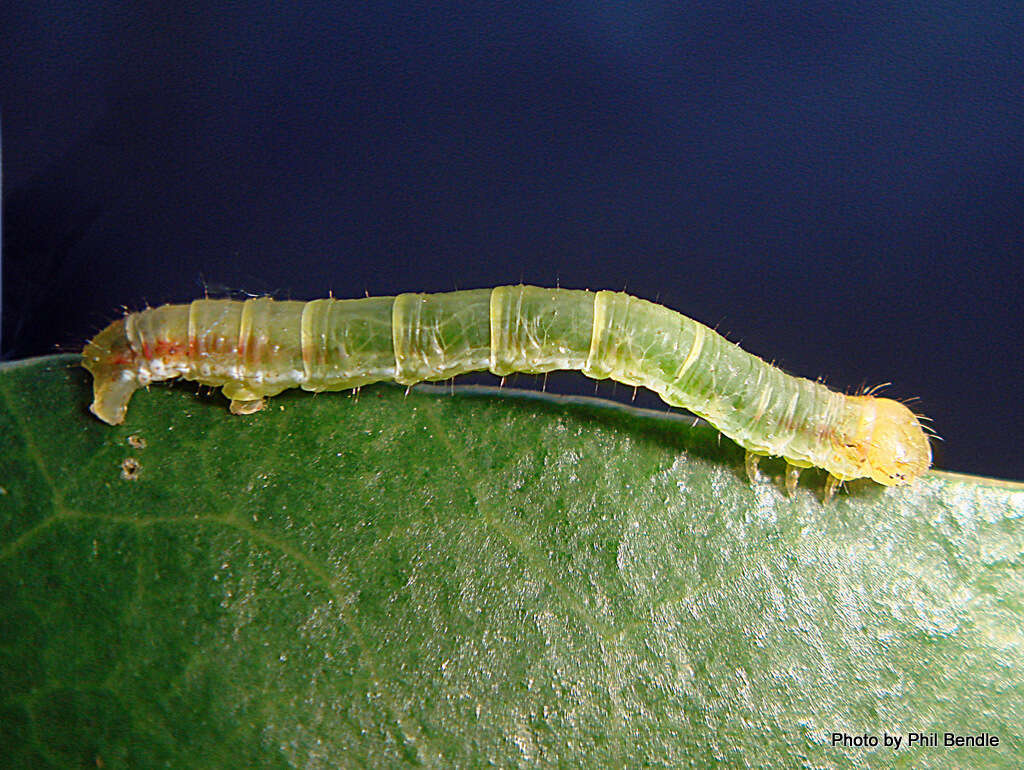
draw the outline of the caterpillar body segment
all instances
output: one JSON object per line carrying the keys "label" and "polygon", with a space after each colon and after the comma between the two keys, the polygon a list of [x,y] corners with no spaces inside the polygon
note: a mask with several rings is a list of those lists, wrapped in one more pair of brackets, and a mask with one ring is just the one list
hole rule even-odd
{"label": "caterpillar body segment", "polygon": [[85,347],[82,364],[94,375],[93,413],[108,424],[122,423],[133,391],[152,382],[179,377],[222,388],[236,415],[259,411],[265,399],[293,386],[316,392],[349,389],[385,379],[408,385],[427,380],[444,380],[466,372],[488,370],[498,376],[576,368],[587,376],[652,389],[667,403],[696,413],[748,450],[747,470],[753,479],[758,455],[782,456],[788,463],[786,488],[793,489],[800,468],[824,467],[837,482],[866,476],[888,486],[907,483],[926,471],[932,462],[929,442],[915,415],[902,403],[869,395],[851,396],[831,391],[820,383],[789,375],[746,352],[702,324],[662,306],[618,292],[505,286],[489,289],[344,300],[284,301],[260,298],[243,301],[204,299],[185,305],[166,305],[130,314],[108,326]]}

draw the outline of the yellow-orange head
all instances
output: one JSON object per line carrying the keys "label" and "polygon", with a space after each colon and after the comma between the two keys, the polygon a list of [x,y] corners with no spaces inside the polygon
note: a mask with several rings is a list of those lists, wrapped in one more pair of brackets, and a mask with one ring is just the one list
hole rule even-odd
{"label": "yellow-orange head", "polygon": [[909,483],[927,471],[931,464],[932,456],[929,440],[916,415],[905,405],[892,399],[869,396],[849,397],[863,409],[863,417],[854,441],[857,452],[861,459],[863,474],[884,485],[900,485]]}

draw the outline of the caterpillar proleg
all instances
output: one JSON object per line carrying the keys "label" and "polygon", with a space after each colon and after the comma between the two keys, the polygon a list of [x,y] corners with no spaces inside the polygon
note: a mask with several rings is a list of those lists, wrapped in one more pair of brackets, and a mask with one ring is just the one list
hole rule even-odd
{"label": "caterpillar proleg", "polygon": [[111,425],[123,422],[133,391],[154,381],[179,377],[222,388],[235,415],[259,411],[267,397],[296,386],[313,392],[349,389],[385,379],[408,385],[427,380],[444,380],[465,372],[487,370],[499,376],[573,368],[594,379],[608,379],[653,390],[667,403],[698,414],[747,450],[747,470],[753,478],[759,456],[781,456],[788,462],[786,485],[792,491],[800,468],[821,467],[830,473],[828,493],[841,481],[867,476],[884,485],[907,484],[931,467],[931,445],[917,418],[903,403],[870,395],[851,396],[832,391],[819,382],[791,376],[748,353],[705,326],[666,307],[619,292],[552,289],[521,285],[434,294],[415,293],[361,299],[300,301],[201,299],[188,304],[163,306],[125,315],[98,334],[83,350],[83,364],[94,377],[93,414]]}

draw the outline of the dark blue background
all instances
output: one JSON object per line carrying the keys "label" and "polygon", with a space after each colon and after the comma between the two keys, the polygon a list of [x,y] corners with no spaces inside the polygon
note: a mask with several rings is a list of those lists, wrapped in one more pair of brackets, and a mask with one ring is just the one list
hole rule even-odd
{"label": "dark blue background", "polygon": [[[190,300],[208,285],[302,298],[448,290],[515,282],[629,290],[711,324],[758,355],[844,390],[891,380],[895,397],[914,396],[947,441],[938,447],[940,467],[1024,479],[1021,292],[1024,248],[1024,13],[1019,2],[900,2],[847,3],[380,3],[248,4],[212,11],[143,4],[36,2],[0,11],[4,170],[4,353],[11,358],[76,347],[126,306]],[[629,389],[602,384],[600,394],[629,396]]]}

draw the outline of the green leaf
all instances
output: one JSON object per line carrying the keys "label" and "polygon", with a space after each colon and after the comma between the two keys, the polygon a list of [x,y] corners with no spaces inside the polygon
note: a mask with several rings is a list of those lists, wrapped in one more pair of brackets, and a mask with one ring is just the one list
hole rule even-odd
{"label": "green leaf", "polygon": [[[657,766],[864,767],[1018,767],[1024,764],[1024,487],[934,472],[907,490],[856,482],[829,505],[821,504],[822,475],[807,472],[794,498],[787,498],[777,477],[747,482],[740,448],[690,419],[550,396],[366,387],[360,395],[285,393],[256,416],[232,417],[221,396],[198,395],[191,384],[136,393],[123,426],[109,427],[88,414],[89,382],[74,357],[54,357],[0,369],[0,753],[9,767]],[[945,733],[997,736],[998,747],[944,747]],[[832,746],[832,733],[877,736],[879,747]],[[938,746],[906,746],[909,732],[938,733]],[[903,738],[900,749],[882,746],[883,732]]]}

